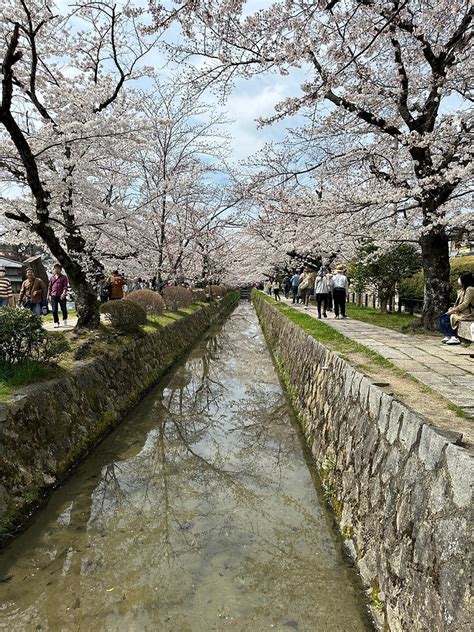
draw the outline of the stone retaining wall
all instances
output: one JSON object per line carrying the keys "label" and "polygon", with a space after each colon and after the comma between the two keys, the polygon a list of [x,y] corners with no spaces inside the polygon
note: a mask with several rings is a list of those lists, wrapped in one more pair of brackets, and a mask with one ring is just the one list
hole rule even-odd
{"label": "stone retaining wall", "polygon": [[333,507],[348,550],[355,561],[368,592],[377,624],[381,630],[404,632],[459,632],[473,629],[469,609],[470,585],[470,532],[472,453],[454,444],[448,436],[428,423],[293,323],[256,293],[254,302],[265,333],[297,410],[309,445],[317,462],[326,494]]}
{"label": "stone retaining wall", "polygon": [[238,299],[238,293],[233,292],[220,301],[209,305],[160,329],[156,333],[144,335],[105,354],[76,364],[67,377],[40,383],[23,388],[14,397],[11,403],[0,405],[0,533],[8,533],[36,505],[47,489],[56,484],[76,461],[88,451],[159,379],[196,341],[210,326],[228,313]]}

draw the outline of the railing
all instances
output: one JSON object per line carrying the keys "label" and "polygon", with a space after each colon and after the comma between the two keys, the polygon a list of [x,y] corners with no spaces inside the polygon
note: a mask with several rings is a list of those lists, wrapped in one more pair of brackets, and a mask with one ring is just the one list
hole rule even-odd
{"label": "railing", "polygon": [[[419,299],[407,298],[396,296],[390,298],[387,303],[387,311],[391,312],[406,313],[413,315],[417,315],[421,314],[423,305],[423,300]],[[380,307],[380,301],[376,295],[372,293],[361,293],[349,292],[348,301],[352,303],[367,307],[378,308]]]}

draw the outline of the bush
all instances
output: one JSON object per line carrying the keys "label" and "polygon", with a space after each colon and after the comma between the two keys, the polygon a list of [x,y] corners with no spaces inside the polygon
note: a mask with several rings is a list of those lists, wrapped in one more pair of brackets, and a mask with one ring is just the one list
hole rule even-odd
{"label": "bush", "polygon": [[197,302],[198,301],[204,302],[207,301],[208,297],[205,290],[201,288],[195,288],[190,290],[193,298],[193,301]]}
{"label": "bush", "polygon": [[146,323],[147,319],[147,315],[145,309],[136,303],[126,299],[109,301],[101,305],[100,312],[106,316],[111,322],[112,326],[121,331],[127,333],[136,333],[140,331],[140,327]]}
{"label": "bush", "polygon": [[126,300],[134,303],[142,307],[148,315],[158,315],[162,314],[165,307],[165,302],[159,293],[148,289],[134,291],[127,295]]}
{"label": "bush", "polygon": [[210,285],[208,289],[209,289],[209,294],[212,299],[225,296],[228,290],[226,286],[222,285]]}
{"label": "bush", "polygon": [[[423,300],[424,296],[424,276],[422,270],[414,275],[401,281],[400,286],[400,294],[402,298],[409,298]],[[452,288],[451,297],[454,302],[458,288],[457,279],[460,273],[466,271],[471,271],[474,275],[474,256],[457,257],[450,260],[450,280]]]}
{"label": "bush", "polygon": [[8,307],[0,309],[0,361],[9,364],[21,363],[30,360],[37,362],[46,362],[57,361],[61,355],[69,349],[69,344],[62,334],[49,333],[43,329],[41,318],[26,309],[16,309]]}
{"label": "bush", "polygon": [[167,309],[172,311],[189,306],[193,301],[193,295],[189,289],[179,286],[170,286],[163,289],[162,293]]}

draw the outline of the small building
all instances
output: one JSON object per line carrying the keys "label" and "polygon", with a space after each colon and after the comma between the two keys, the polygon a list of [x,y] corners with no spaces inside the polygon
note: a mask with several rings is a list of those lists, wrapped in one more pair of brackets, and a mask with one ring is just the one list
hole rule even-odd
{"label": "small building", "polygon": [[4,267],[6,272],[6,277],[10,280],[14,294],[18,294],[20,291],[23,279],[23,266],[21,262],[2,256],[0,256],[0,267]]}

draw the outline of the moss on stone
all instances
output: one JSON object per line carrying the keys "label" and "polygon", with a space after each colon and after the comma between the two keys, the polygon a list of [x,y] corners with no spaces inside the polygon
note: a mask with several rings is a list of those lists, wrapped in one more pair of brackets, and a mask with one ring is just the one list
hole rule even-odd
{"label": "moss on stone", "polygon": [[380,593],[380,589],[378,586],[374,585],[371,588],[371,600],[373,605],[376,610],[381,611],[383,610],[384,606],[383,601],[379,598]]}

